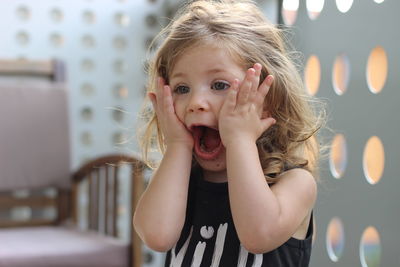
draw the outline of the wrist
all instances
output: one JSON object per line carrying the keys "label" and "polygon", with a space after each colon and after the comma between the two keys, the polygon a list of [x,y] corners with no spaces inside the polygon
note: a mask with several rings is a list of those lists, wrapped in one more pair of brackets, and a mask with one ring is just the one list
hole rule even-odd
{"label": "wrist", "polygon": [[174,142],[168,142],[166,145],[166,152],[169,151],[179,151],[183,153],[187,153],[192,154],[193,148],[193,144],[192,144],[188,142],[176,141]]}
{"label": "wrist", "polygon": [[254,139],[248,136],[242,135],[243,136],[239,136],[233,137],[223,141],[223,143],[226,149],[236,147],[248,147],[254,145],[256,145],[256,140],[252,140]]}
{"label": "wrist", "polygon": [[187,147],[191,149],[192,151],[194,144],[194,142],[193,137],[188,135],[189,136],[183,136],[171,138],[166,138],[164,139],[166,148],[167,147]]}

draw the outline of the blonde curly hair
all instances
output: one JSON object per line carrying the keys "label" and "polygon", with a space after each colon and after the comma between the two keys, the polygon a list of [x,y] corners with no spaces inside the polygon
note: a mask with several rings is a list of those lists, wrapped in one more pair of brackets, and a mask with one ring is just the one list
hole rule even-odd
{"label": "blonde curly hair", "polygon": [[[266,19],[255,3],[250,0],[235,1],[231,0],[199,0],[189,2],[179,10],[176,16],[161,32],[155,40],[163,40],[149,66],[149,79],[147,88],[148,92],[154,92],[157,85],[157,77],[163,77],[168,84],[170,74],[180,56],[197,45],[208,44],[218,45],[227,51],[245,69],[252,67],[257,62],[262,65],[261,81],[270,74],[274,76],[274,81],[264,102],[264,106],[269,115],[276,119],[276,123],[261,135],[257,141],[257,145],[261,164],[268,182],[274,182],[279,175],[286,170],[295,167],[307,168],[316,178],[319,154],[319,146],[316,133],[324,123],[323,111],[317,117],[315,107],[319,101],[307,94],[301,77],[285,41],[285,32]],[[157,143],[161,153],[165,151],[162,134],[160,130],[155,112],[151,109],[144,109],[147,121],[141,142],[146,162],[150,148]]]}

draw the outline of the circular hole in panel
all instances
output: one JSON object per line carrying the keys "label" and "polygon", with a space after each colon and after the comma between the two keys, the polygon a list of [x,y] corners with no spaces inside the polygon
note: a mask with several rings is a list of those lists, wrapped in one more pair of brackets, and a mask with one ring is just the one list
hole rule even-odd
{"label": "circular hole in panel", "polygon": [[25,6],[21,6],[17,8],[16,13],[17,17],[21,20],[24,21],[28,21],[31,17],[31,13],[29,8]]}
{"label": "circular hole in panel", "polygon": [[383,88],[386,81],[388,69],[388,62],[385,50],[380,46],[376,46],[372,51],[369,56],[367,66],[367,80],[369,88],[371,92],[376,94],[380,92]]}
{"label": "circular hole in panel", "polygon": [[64,43],[64,39],[60,34],[56,33],[52,33],[49,38],[50,39],[50,43],[55,47],[61,47]]}
{"label": "circular hole in panel", "polygon": [[324,0],[307,0],[306,3],[306,5],[309,17],[311,20],[315,20],[320,14],[324,6]]}
{"label": "circular hole in panel", "polygon": [[148,14],[150,15],[147,15],[145,19],[147,26],[152,27],[158,26],[157,25],[157,20],[158,22],[157,16],[153,14]]}
{"label": "circular hole in panel", "polygon": [[122,27],[128,27],[130,23],[130,17],[126,14],[122,13],[118,13],[116,14],[114,19],[115,19],[116,24]]}
{"label": "circular hole in panel", "polygon": [[92,134],[89,132],[83,132],[81,135],[80,140],[81,138],[81,143],[86,146],[88,146],[92,145]]}
{"label": "circular hole in panel", "polygon": [[381,246],[380,237],[378,232],[375,227],[370,226],[364,230],[360,243],[360,259],[362,267],[379,267],[381,258]]}
{"label": "circular hole in panel", "polygon": [[168,8],[166,8],[164,14],[165,14],[165,18],[168,19],[172,19],[176,13],[177,12],[176,8],[170,7]]}
{"label": "circular hole in panel", "polygon": [[349,11],[353,3],[353,0],[336,0],[336,5],[339,11],[343,13],[345,13]]}
{"label": "circular hole in panel", "polygon": [[285,24],[288,25],[293,25],[295,22],[297,17],[297,13],[299,6],[299,0],[283,0],[282,9],[282,16]]}
{"label": "circular hole in panel", "polygon": [[384,2],[384,0],[374,0],[374,2],[379,4]]}
{"label": "circular hole in panel", "polygon": [[125,38],[121,36],[118,36],[114,38],[113,43],[114,47],[118,50],[122,50],[126,48],[127,44],[127,42]]}
{"label": "circular hole in panel", "polygon": [[114,87],[114,95],[118,98],[124,99],[128,98],[129,92],[128,88],[126,86],[119,84]]}
{"label": "circular hole in panel", "polygon": [[91,108],[89,107],[84,107],[83,109],[82,107],[81,114],[81,118],[86,121],[89,121],[93,119],[93,112]]}
{"label": "circular hole in panel", "polygon": [[153,263],[154,257],[153,258],[153,253],[149,251],[146,251],[144,254],[144,258],[143,262],[146,264],[150,264]]}
{"label": "circular hole in panel", "polygon": [[115,72],[115,73],[120,74],[121,74],[125,73],[126,69],[126,65],[124,61],[120,59],[116,59],[118,60],[115,60],[113,64],[113,68]]}
{"label": "circular hole in panel", "polygon": [[50,12],[50,17],[52,20],[52,21],[57,23],[62,21],[64,16],[63,15],[62,11],[61,10],[57,8],[53,8]]}
{"label": "circular hole in panel", "polygon": [[82,37],[82,43],[84,47],[88,48],[92,48],[96,45],[95,38],[94,40],[93,36],[87,34]]}
{"label": "circular hole in panel", "polygon": [[81,63],[81,69],[84,71],[88,72],[93,71],[94,67],[95,67],[94,62],[90,59],[84,59]]}
{"label": "circular hole in panel", "polygon": [[88,10],[84,12],[82,16],[84,22],[88,24],[92,24],[95,23],[96,18],[94,13],[92,11]]}
{"label": "circular hole in panel", "polygon": [[327,251],[330,258],[333,262],[337,262],[341,257],[343,253],[344,249],[345,241],[344,228],[342,222],[339,218],[335,217],[330,221],[330,222],[327,229],[326,237],[326,241]]}
{"label": "circular hole in panel", "polygon": [[367,180],[370,184],[375,184],[381,179],[384,169],[384,163],[385,159],[384,152],[384,147],[380,139],[376,136],[372,136],[367,142],[364,150],[363,161],[363,167],[365,176]]}
{"label": "circular hole in panel", "polygon": [[124,116],[124,111],[122,108],[118,107],[117,107],[112,110],[112,116],[115,121],[120,122],[123,120]]}
{"label": "circular hole in panel", "polygon": [[311,55],[307,61],[305,68],[305,74],[304,72],[305,78],[305,82],[307,91],[308,90],[309,95],[314,95],[318,92],[319,88],[321,72],[320,62],[317,56],[313,55]]}
{"label": "circular hole in panel", "polygon": [[90,96],[94,94],[95,89],[93,85],[89,83],[84,83],[81,87],[81,93],[86,96]]}
{"label": "circular hole in panel", "polygon": [[345,138],[343,134],[337,134],[334,138],[331,145],[329,164],[330,162],[330,168],[332,175],[336,178],[340,178],[342,177],[347,165],[347,147]]}
{"label": "circular hole in panel", "polygon": [[334,63],[332,76],[333,74],[333,83],[336,94],[341,95],[347,90],[350,74],[350,63],[347,56],[344,54],[340,54],[342,55],[337,56]]}
{"label": "circular hole in panel", "polygon": [[28,44],[30,40],[30,38],[28,34],[29,33],[23,32],[25,31],[21,31],[16,34],[16,39],[19,44],[24,46]]}
{"label": "circular hole in panel", "polygon": [[112,139],[112,143],[115,145],[122,145],[127,143],[127,142],[126,138],[124,134],[120,132],[116,132],[115,134],[114,132]]}

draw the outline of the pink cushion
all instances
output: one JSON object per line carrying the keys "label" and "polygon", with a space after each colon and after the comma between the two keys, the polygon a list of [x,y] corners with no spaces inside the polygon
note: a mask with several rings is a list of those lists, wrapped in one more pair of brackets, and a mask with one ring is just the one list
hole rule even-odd
{"label": "pink cushion", "polygon": [[23,86],[0,86],[0,191],[7,190],[56,186],[66,187],[69,185],[70,165],[67,93],[63,87],[42,84],[36,85],[32,84]]}
{"label": "pink cushion", "polygon": [[0,229],[0,266],[17,267],[81,267],[85,266],[90,267],[124,267],[128,266],[128,256],[129,248],[127,244],[117,239],[108,237],[92,232],[80,231],[72,228],[54,227],[29,227],[31,228],[7,229]]}

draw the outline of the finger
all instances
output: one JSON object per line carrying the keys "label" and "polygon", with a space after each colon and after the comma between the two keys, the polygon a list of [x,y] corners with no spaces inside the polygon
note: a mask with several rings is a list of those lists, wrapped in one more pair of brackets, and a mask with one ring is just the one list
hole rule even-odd
{"label": "finger", "polygon": [[258,90],[259,94],[258,99],[260,98],[264,99],[266,95],[267,95],[272,84],[274,80],[274,77],[272,75],[268,75],[264,80],[260,86]]}
{"label": "finger", "polygon": [[255,70],[252,83],[251,91],[249,97],[249,101],[252,102],[257,98],[257,93],[260,81],[260,77],[262,68],[262,65],[258,63],[256,63],[255,65],[254,63],[253,69]]}
{"label": "finger", "polygon": [[164,85],[164,81],[162,77],[158,77],[157,80],[156,93],[159,95]]}
{"label": "finger", "polygon": [[272,75],[268,75],[261,84],[258,89],[258,92],[256,98],[254,102],[257,105],[258,109],[260,115],[263,111],[265,99],[268,93],[273,81],[274,80]]}
{"label": "finger", "polygon": [[230,102],[231,103],[233,104],[232,110],[235,109],[236,105],[238,99],[237,99],[239,91],[239,81],[240,80],[237,79],[233,80],[232,88],[230,96],[231,97]]}
{"label": "finger", "polygon": [[239,84],[239,80],[237,79],[235,79],[228,94],[223,106],[225,110],[231,111],[235,109],[237,100],[238,90]]}
{"label": "finger", "polygon": [[249,96],[252,86],[253,81],[253,77],[255,73],[255,69],[251,68],[247,70],[246,75],[244,79],[241,84],[240,88],[239,89],[237,105],[245,105],[248,101]]}
{"label": "finger", "polygon": [[230,89],[236,91],[237,94],[239,91],[239,87],[240,83],[238,79],[234,79],[233,84],[232,84]]}
{"label": "finger", "polygon": [[157,79],[156,94],[156,98],[158,103],[156,104],[159,104],[158,108],[163,109],[164,105],[163,104],[164,100],[163,95],[163,81],[162,77],[158,77]]}
{"label": "finger", "polygon": [[171,90],[169,86],[168,85],[164,85],[163,89],[164,105],[164,111],[170,114],[174,113],[174,109],[172,97]]}

